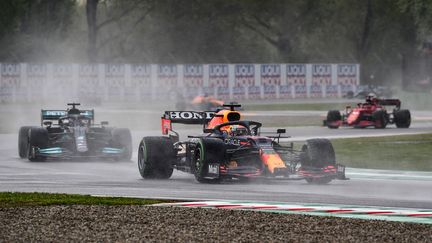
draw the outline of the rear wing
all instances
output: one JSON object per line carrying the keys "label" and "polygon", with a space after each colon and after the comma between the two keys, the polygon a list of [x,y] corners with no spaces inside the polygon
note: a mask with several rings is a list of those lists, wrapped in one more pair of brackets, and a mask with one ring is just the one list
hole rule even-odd
{"label": "rear wing", "polygon": [[[43,110],[42,108],[41,113],[41,122],[42,124],[44,120],[57,120],[62,117],[68,115],[68,112],[65,110]],[[80,110],[80,115],[85,117],[94,121],[94,110]]]}
{"label": "rear wing", "polygon": [[398,110],[401,106],[401,101],[398,99],[379,99],[377,103],[380,105],[385,106],[396,106],[396,107]]}
{"label": "rear wing", "polygon": [[172,123],[187,124],[197,125],[201,125],[205,126],[213,117],[216,113],[213,111],[205,111],[201,112],[193,111],[165,111],[164,115],[161,118],[161,123],[162,133],[163,135],[167,135],[169,131],[172,131]]}

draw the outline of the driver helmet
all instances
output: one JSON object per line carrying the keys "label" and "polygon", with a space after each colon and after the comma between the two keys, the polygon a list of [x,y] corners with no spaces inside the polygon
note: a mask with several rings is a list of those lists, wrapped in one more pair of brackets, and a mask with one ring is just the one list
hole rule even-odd
{"label": "driver helmet", "polygon": [[71,115],[79,115],[80,114],[80,110],[76,108],[72,108],[68,110],[68,114]]}
{"label": "driver helmet", "polygon": [[376,95],[373,93],[369,93],[366,97],[366,101],[370,103],[371,102],[375,99],[376,99]]}
{"label": "driver helmet", "polygon": [[244,126],[238,125],[232,125],[229,130],[229,134],[232,136],[243,136],[248,134],[247,130]]}

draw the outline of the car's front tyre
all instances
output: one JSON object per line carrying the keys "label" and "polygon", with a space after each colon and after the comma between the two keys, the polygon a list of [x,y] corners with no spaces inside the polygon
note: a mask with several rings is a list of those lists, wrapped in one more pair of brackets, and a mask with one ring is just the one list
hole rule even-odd
{"label": "car's front tyre", "polygon": [[20,128],[18,138],[18,149],[19,157],[22,158],[27,158],[28,156],[28,150],[29,140],[28,142],[29,136],[28,137],[29,130],[33,127],[29,126],[24,126]]}
{"label": "car's front tyre", "polygon": [[216,167],[217,173],[219,173],[219,166],[225,159],[225,145],[221,139],[200,139],[196,145],[194,156],[192,163],[192,170],[195,177],[198,182],[203,183],[219,183],[221,180],[220,174],[212,174],[210,179],[209,173],[210,175],[209,167],[212,163]]}
{"label": "car's front tyre", "polygon": [[45,128],[39,127],[32,127],[29,129],[28,136],[28,144],[27,151],[28,159],[33,162],[38,162],[45,161],[47,157],[39,155],[34,151],[39,148],[40,149],[47,148],[49,143],[48,132]]}
{"label": "car's front tyre", "polygon": [[331,129],[335,129],[339,128],[342,118],[341,114],[339,110],[330,110],[329,112],[328,110],[326,122],[327,127]]}
{"label": "car's front tyre", "polygon": [[[336,161],[334,149],[331,143],[328,139],[308,139],[305,145],[303,145],[302,150],[303,153],[301,157],[302,159],[302,167],[304,166],[309,167],[313,169],[321,169],[327,166],[336,166]],[[324,177],[305,177],[306,181],[311,184],[326,184],[332,181],[333,177],[322,176]]]}

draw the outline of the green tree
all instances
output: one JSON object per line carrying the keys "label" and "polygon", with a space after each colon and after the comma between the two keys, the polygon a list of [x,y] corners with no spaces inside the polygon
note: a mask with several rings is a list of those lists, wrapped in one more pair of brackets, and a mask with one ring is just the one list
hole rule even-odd
{"label": "green tree", "polygon": [[69,37],[68,32],[72,22],[72,17],[75,11],[75,0],[42,0],[38,1],[28,0],[6,0],[1,2],[0,12],[2,29],[1,27],[0,43],[4,47],[0,51],[0,60],[5,61],[18,62],[27,61],[49,60],[52,56],[53,42],[60,43]]}

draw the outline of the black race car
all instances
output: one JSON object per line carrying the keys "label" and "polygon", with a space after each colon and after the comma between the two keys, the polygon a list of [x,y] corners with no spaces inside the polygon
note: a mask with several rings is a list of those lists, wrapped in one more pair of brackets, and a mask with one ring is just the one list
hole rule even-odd
{"label": "black race car", "polygon": [[99,124],[94,124],[94,110],[80,110],[76,108],[80,103],[70,103],[66,105],[73,106],[66,110],[41,110],[41,126],[24,126],[20,128],[18,140],[18,150],[20,158],[27,158],[31,161],[43,161],[49,158],[58,158],[62,159],[75,158],[111,158],[115,160],[130,160],[132,153],[132,140],[130,130],[126,128],[119,128],[107,127],[108,122],[102,122]]}
{"label": "black race car", "polygon": [[[240,105],[224,105],[230,108],[214,112],[176,111],[166,111],[162,118],[162,133],[168,136],[144,137],[141,141],[138,152],[138,166],[141,176],[146,179],[167,179],[171,177],[174,169],[194,174],[197,182],[208,183],[218,182],[224,179],[232,179],[239,180],[255,178],[305,179],[310,183],[327,183],[334,179],[345,179],[345,167],[336,163],[334,150],[330,141],[326,139],[308,139],[301,149],[294,149],[293,144],[284,145],[278,142],[285,130],[280,128],[274,136],[262,136],[260,131],[262,124],[258,122],[240,120],[241,114],[233,109]],[[204,135],[188,136],[186,141],[180,141],[178,133],[172,130],[171,123],[196,124],[202,124]]]}

